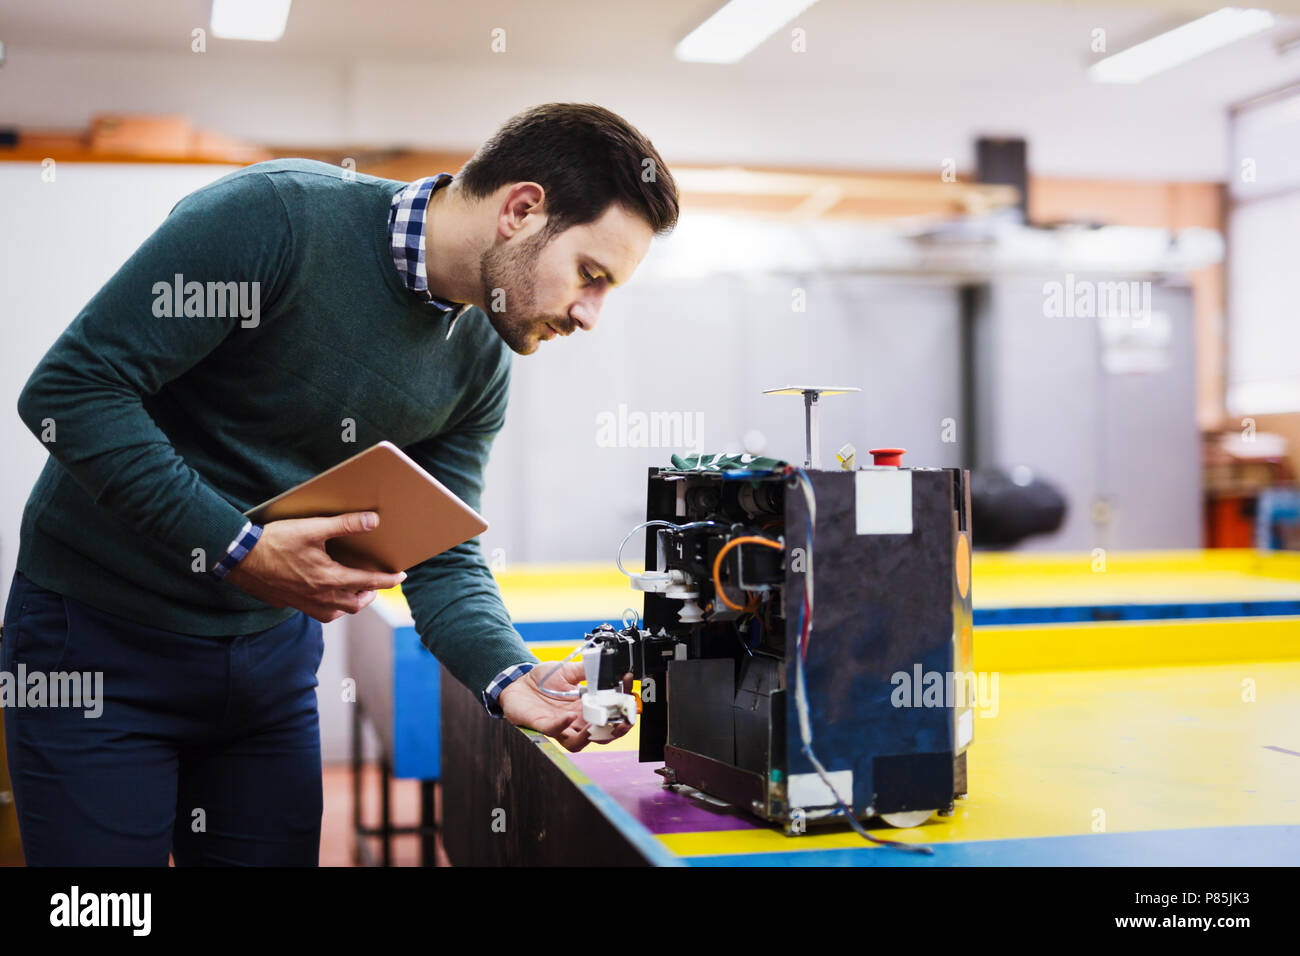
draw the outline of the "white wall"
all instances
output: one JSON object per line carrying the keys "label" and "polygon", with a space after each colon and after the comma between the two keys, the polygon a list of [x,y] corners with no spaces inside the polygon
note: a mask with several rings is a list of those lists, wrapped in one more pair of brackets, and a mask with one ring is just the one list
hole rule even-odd
{"label": "white wall", "polygon": [[120,53],[12,48],[0,76],[0,120],[20,126],[80,128],[102,110],[188,114],[197,124],[260,142],[299,145],[407,145],[471,150],[507,116],[539,101],[596,99],[645,130],[669,162],[713,162],[853,168],[935,169],[951,156],[963,173],[974,170],[973,140],[980,134],[1014,134],[1029,137],[1031,170],[1040,175],[1223,180],[1227,163],[1226,113],[1197,89],[1171,98],[1168,87],[1102,87],[1085,84],[1040,88],[986,74],[974,85],[941,76],[902,79],[865,75],[853,82],[815,83],[780,74],[762,79],[665,67],[661,72],[628,74],[605,70],[545,70],[504,64],[499,68],[440,64],[437,59],[328,61],[205,54]]}

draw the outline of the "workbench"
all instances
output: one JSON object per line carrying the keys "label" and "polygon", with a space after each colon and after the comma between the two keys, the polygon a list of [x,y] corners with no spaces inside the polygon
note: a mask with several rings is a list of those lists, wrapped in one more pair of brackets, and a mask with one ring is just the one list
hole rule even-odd
{"label": "workbench", "polygon": [[[791,837],[743,813],[664,787],[652,764],[637,762],[636,733],[571,755],[547,737],[486,717],[475,695],[444,674],[436,677],[442,729],[436,778],[443,782],[443,842],[453,863],[606,863],[672,865],[1154,865],[1293,864],[1300,860],[1300,554],[1219,551],[1107,555],[1102,566],[1095,555],[976,555],[974,571],[976,671],[998,674],[997,712],[978,715],[969,759],[969,796],[958,800],[953,814],[905,831],[882,826],[874,835],[932,847],[932,856],[873,846],[840,824]],[[499,574],[503,596],[520,632],[542,660],[559,660],[597,623],[620,621],[623,608],[640,604],[620,574],[603,567],[519,568]],[[394,641],[418,643],[398,593],[386,593],[373,613],[392,622]],[[397,703],[402,725],[421,726],[415,710],[430,701],[426,680],[423,702]],[[428,675],[436,666],[427,651],[415,666]],[[422,745],[427,749],[430,720],[423,720]]]}

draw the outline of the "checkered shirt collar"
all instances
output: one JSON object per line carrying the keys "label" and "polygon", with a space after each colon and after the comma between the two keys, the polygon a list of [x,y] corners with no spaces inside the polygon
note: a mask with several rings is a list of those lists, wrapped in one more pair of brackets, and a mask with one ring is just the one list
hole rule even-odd
{"label": "checkered shirt collar", "polygon": [[390,247],[395,265],[406,287],[450,319],[447,334],[448,339],[458,318],[469,308],[469,304],[451,302],[429,293],[426,260],[425,212],[432,193],[451,182],[453,175],[441,172],[438,176],[418,179],[410,183],[396,194],[390,207],[389,222]]}

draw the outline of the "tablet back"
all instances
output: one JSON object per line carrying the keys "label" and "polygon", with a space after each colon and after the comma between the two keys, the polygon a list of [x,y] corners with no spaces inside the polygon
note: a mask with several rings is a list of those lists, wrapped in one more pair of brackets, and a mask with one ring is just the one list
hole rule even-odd
{"label": "tablet back", "polygon": [[244,513],[259,524],[282,519],[329,516],[370,510],[380,514],[380,526],[372,531],[329,539],[325,549],[335,560],[350,567],[397,573],[483,533],[489,527],[482,517],[393,444],[385,440]]}

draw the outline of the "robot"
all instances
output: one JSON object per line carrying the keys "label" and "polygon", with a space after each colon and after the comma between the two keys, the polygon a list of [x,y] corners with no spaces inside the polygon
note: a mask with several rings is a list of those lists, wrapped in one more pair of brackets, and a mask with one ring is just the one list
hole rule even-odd
{"label": "robot", "polygon": [[[816,468],[812,408],[824,387],[797,387],[810,411],[808,455],[803,466],[654,467],[648,470],[646,520],[627,535],[646,530],[644,573],[625,572],[633,588],[644,593],[643,614],[626,614],[622,630],[606,623],[587,634],[580,650],[587,680],[582,709],[596,740],[607,739],[622,724],[641,720],[639,760],[665,764],[657,770],[667,786],[687,787],[776,823],[793,836],[815,824],[844,819],[866,837],[860,822],[877,816],[892,826],[910,827],[953,810],[955,798],[966,794],[966,755],[974,734],[969,473],[960,469],[904,466],[902,448],[872,448],[872,465],[856,466],[852,454],[841,455],[842,468]],[[640,699],[621,685],[627,671],[641,681]]]}

